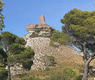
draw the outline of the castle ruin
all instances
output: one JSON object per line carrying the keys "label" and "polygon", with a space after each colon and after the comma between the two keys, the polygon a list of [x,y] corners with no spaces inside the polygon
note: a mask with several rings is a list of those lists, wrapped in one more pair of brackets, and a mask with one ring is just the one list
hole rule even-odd
{"label": "castle ruin", "polygon": [[40,15],[40,24],[29,24],[26,28],[29,33],[31,33],[31,37],[50,37],[52,32],[54,29],[55,28],[53,28],[47,24],[45,22],[45,17],[42,15]]}

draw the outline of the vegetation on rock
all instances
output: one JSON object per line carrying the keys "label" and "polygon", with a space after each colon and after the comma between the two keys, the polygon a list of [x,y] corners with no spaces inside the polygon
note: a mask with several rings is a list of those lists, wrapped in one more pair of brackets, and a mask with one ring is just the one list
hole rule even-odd
{"label": "vegetation on rock", "polygon": [[[81,77],[79,72],[77,71],[82,71],[83,75],[82,80],[88,80],[88,76],[89,76],[91,72],[92,75],[94,71],[92,70],[93,66],[90,66],[91,61],[95,58],[95,11],[90,12],[88,11],[82,11],[78,9],[74,9],[65,14],[65,15],[63,19],[61,19],[62,24],[63,24],[62,28],[62,32],[53,29],[46,24],[42,25],[48,27],[40,28],[38,28],[43,26],[41,25],[36,25],[33,27],[38,27],[37,29],[35,28],[34,31],[36,32],[29,36],[32,38],[37,37],[50,37],[50,45],[54,46],[65,45],[69,45],[69,44],[73,45],[77,48],[81,50],[81,52],[83,52],[84,69],[84,72],[83,70],[78,68],[80,66],[77,61],[73,61],[76,60],[74,55],[70,54],[66,53],[66,56],[63,54],[60,55],[60,52],[58,50],[62,51],[63,48],[54,50],[58,52],[57,57],[55,55],[51,56],[52,55],[48,56],[47,55],[43,56],[43,61],[47,67],[45,71],[35,71],[31,73],[32,75],[32,77],[29,73],[29,76],[27,71],[27,75],[23,75],[20,79],[21,80],[81,80]],[[29,47],[25,47],[26,43],[24,39],[19,37],[16,35],[9,32],[2,32],[0,35],[0,79],[5,80],[11,80],[11,66],[13,66],[18,63],[21,64],[26,71],[30,70],[33,63],[34,51]],[[2,8],[4,4],[2,1],[3,0],[0,0],[0,32],[1,32],[4,27],[4,17],[2,14],[3,9]],[[72,66],[75,68],[77,65],[78,67],[77,67],[79,70],[76,70],[70,67],[67,67],[68,66]],[[54,66],[59,59],[61,61],[57,63],[59,64],[55,67]],[[63,67],[64,63],[66,66],[66,68],[63,69],[64,65]],[[66,59],[66,61],[62,61],[63,60],[62,58]],[[8,66],[8,70],[4,68]],[[72,59],[70,55],[74,56]],[[80,64],[82,65],[83,65],[82,63]],[[61,66],[58,65],[62,64],[61,65]],[[83,66],[81,66],[81,68],[83,67]],[[42,31],[40,30],[43,29]],[[73,60],[71,61],[68,60]],[[40,77],[43,76],[45,77]],[[29,29],[28,27],[27,29]],[[44,32],[45,30],[45,34]],[[39,41],[41,41],[40,39]],[[40,47],[39,49],[41,49]],[[70,51],[69,53],[71,53]],[[79,59],[81,59],[80,57]],[[41,52],[42,54],[42,51]],[[38,56],[39,58],[39,55]],[[76,65],[73,65],[74,64]],[[53,69],[55,70],[52,70]],[[59,70],[60,69],[62,70]]]}
{"label": "vegetation on rock", "polygon": [[53,45],[54,45],[55,41],[56,42],[60,44],[68,44],[69,41],[70,43],[70,36],[67,34],[62,34],[64,33],[57,31],[59,30],[54,30],[50,38],[51,40],[50,44]]}
{"label": "vegetation on rock", "polygon": [[46,55],[42,57],[45,64],[45,66],[54,66],[56,64],[55,57]]}
{"label": "vegetation on rock", "polygon": [[67,67],[65,68],[64,68],[62,72],[54,73],[56,74],[51,75],[50,80],[78,80],[79,78],[79,77],[78,73],[75,72],[73,68]]}

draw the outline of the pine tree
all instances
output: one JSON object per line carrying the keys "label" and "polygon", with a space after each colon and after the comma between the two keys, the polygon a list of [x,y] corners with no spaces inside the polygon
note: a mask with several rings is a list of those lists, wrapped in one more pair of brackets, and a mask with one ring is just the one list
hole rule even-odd
{"label": "pine tree", "polygon": [[[61,20],[61,21],[64,25],[62,29],[63,29],[63,33],[66,33],[73,37],[72,44],[79,48],[80,48],[80,49],[83,53],[84,66],[84,70],[83,79],[81,80],[87,80],[89,71],[89,66],[90,62],[94,59],[95,55],[95,11],[90,12],[86,11],[82,11],[78,9],[74,9],[65,14],[64,18],[62,19]],[[89,54],[89,51],[93,53],[91,54]]]}

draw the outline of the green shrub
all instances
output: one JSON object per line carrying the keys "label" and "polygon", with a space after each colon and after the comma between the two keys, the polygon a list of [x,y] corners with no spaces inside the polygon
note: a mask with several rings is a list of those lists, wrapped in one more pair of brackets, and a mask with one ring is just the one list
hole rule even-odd
{"label": "green shrub", "polygon": [[54,30],[50,38],[51,40],[50,45],[54,45],[54,42],[57,42],[61,44],[68,44],[70,41],[70,36],[69,35],[64,33],[63,35],[63,33],[56,30]]}
{"label": "green shrub", "polygon": [[26,74],[28,73],[24,72],[20,74],[15,75],[18,76],[16,77],[22,78],[28,75]]}
{"label": "green shrub", "polygon": [[50,80],[79,80],[79,75],[71,68],[63,68],[65,69],[61,72],[58,72],[52,75],[51,74]]}
{"label": "green shrub", "polygon": [[57,47],[54,45],[54,41],[52,39],[49,44],[50,46]]}
{"label": "green shrub", "polygon": [[58,72],[56,73],[52,75],[51,75],[49,80],[64,80],[64,78],[61,72]]}
{"label": "green shrub", "polygon": [[29,70],[30,70],[33,63],[33,61],[31,59],[27,59],[25,62],[24,60],[22,64],[24,69]]}
{"label": "green shrub", "polygon": [[8,70],[0,67],[0,80],[7,80],[8,74]]}
{"label": "green shrub", "polygon": [[21,79],[22,80],[41,80],[41,79],[34,77],[28,77]]}
{"label": "green shrub", "polygon": [[54,66],[52,65],[56,64],[55,57],[51,56],[48,56],[49,61],[51,62],[51,66]]}
{"label": "green shrub", "polygon": [[64,68],[63,72],[64,78],[64,80],[78,80],[78,76],[76,72],[71,68]]}
{"label": "green shrub", "polygon": [[24,69],[29,70],[30,70],[33,63],[33,58],[35,53],[34,52],[30,47],[28,47],[23,51],[25,52],[21,54],[19,58],[21,58],[22,56],[21,62],[23,66]]}
{"label": "green shrub", "polygon": [[55,57],[46,55],[41,58],[43,58],[43,62],[44,62],[46,66],[54,66],[56,64]]}
{"label": "green shrub", "polygon": [[79,72],[82,73],[85,71],[83,69],[84,65],[83,64],[78,66],[80,66]]}
{"label": "green shrub", "polygon": [[51,68],[47,67],[46,66],[45,71],[50,71],[50,69]]}

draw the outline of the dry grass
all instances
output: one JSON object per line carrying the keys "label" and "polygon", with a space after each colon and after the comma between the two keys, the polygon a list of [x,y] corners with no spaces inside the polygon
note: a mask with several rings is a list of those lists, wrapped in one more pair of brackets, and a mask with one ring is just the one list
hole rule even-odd
{"label": "dry grass", "polygon": [[67,66],[72,67],[76,69],[80,68],[81,65],[83,65],[83,61],[81,56],[77,54],[79,54],[80,53],[68,47],[64,46],[60,46],[57,56],[56,54],[55,57],[57,62],[57,66],[62,67],[62,68],[67,67]]}
{"label": "dry grass", "polygon": [[[83,61],[81,56],[77,54],[79,53],[78,52],[68,47],[64,46],[60,46],[59,48],[55,49],[54,53],[52,54],[55,58],[57,63],[55,66],[51,67],[50,67],[44,71],[38,70],[40,71],[34,71],[30,70],[32,71],[27,71],[24,73],[28,74],[21,77],[30,76],[28,77],[32,76],[36,76],[42,79],[48,77],[54,73],[61,71],[66,67],[70,67],[74,68],[79,74],[79,70],[83,68],[82,64],[83,66]],[[20,78],[18,77],[17,77],[14,79],[12,80],[20,80],[21,76]]]}
{"label": "dry grass", "polygon": [[[27,71],[26,71],[22,74],[26,74],[21,77],[16,77],[11,80],[21,80],[21,78],[25,77],[29,76],[27,77],[35,76],[41,79],[43,79],[49,77],[53,74],[57,72],[63,71],[62,70],[66,67],[72,67],[78,74],[82,74],[81,73],[80,71],[84,69],[83,68],[84,63],[82,58],[83,57],[77,54],[81,54],[80,53],[68,47],[64,46],[59,46],[61,47],[57,48],[54,50],[54,48],[52,48],[54,53],[51,55],[54,56],[57,64],[54,66],[46,68],[46,70],[42,71],[43,70],[35,71],[31,71],[33,70]],[[93,66],[95,66],[95,60],[93,60],[90,65]],[[92,76],[91,78],[88,80],[91,80]]]}

